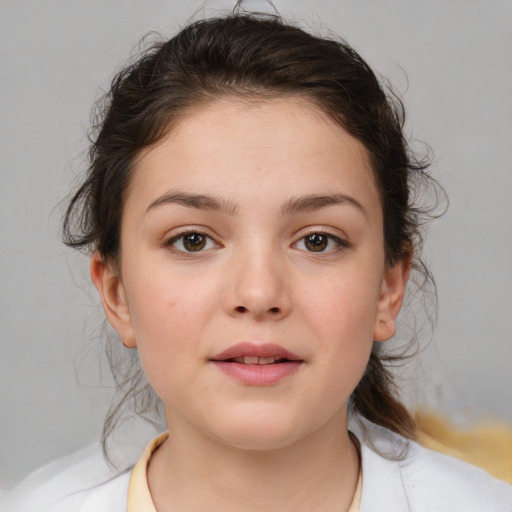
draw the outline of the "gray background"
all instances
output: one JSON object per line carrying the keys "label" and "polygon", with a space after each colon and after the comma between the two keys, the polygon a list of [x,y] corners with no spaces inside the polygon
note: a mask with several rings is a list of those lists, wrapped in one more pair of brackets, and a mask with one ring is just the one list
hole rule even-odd
{"label": "gray background", "polygon": [[[37,465],[97,440],[110,391],[97,385],[110,382],[98,363],[101,344],[97,341],[102,315],[88,278],[88,260],[64,248],[59,241],[60,200],[67,194],[75,176],[83,166],[90,106],[143,35],[153,29],[169,35],[204,3],[164,0],[128,1],[0,0],[0,252],[0,406],[0,486],[9,487]],[[281,14],[304,20],[317,33],[323,25],[342,35],[381,73],[388,76],[405,99],[412,137],[429,143],[435,152],[435,173],[448,191],[451,203],[449,213],[432,227],[426,255],[437,275],[441,317],[431,345],[414,367],[406,372],[409,404],[425,401],[455,417],[476,418],[493,415],[512,420],[512,339],[510,327],[512,308],[512,1],[413,1],[274,0]],[[234,2],[206,2],[206,12],[231,7]],[[248,2],[247,6],[260,8],[265,2]]]}

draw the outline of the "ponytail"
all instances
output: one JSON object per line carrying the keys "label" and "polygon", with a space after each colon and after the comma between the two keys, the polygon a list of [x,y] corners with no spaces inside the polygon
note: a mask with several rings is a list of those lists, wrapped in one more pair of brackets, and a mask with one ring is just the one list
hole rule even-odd
{"label": "ponytail", "polygon": [[412,417],[404,405],[400,402],[392,374],[389,369],[384,366],[383,359],[379,355],[380,346],[374,341],[374,347],[364,375],[351,396],[351,406],[352,412],[356,412],[371,422],[381,426],[412,440],[415,440],[415,425]]}

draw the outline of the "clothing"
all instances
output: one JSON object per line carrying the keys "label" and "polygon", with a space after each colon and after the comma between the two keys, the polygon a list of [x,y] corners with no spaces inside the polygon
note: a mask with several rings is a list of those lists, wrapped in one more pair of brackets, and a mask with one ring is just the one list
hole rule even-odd
{"label": "clothing", "polygon": [[[429,450],[371,423],[361,420],[360,427],[354,432],[361,445],[362,491],[359,512],[512,512],[512,486],[494,478],[484,471],[452,457]],[[44,489],[36,489],[40,500],[35,504],[33,496],[15,504],[15,508],[2,509],[9,512],[126,512],[130,473],[126,472],[113,479],[101,484],[70,495],[60,488],[60,494],[63,498],[51,505],[41,505]],[[154,512],[138,508],[136,512]],[[70,468],[64,476],[69,481]]]}
{"label": "clothing", "polygon": [[[164,433],[157,437],[149,444],[141,457],[135,466],[131,474],[128,491],[127,512],[156,512],[151,496],[147,480],[147,468],[152,454],[168,437],[168,433]],[[348,512],[359,512],[359,507],[361,495],[361,478],[359,478],[355,494]]]}

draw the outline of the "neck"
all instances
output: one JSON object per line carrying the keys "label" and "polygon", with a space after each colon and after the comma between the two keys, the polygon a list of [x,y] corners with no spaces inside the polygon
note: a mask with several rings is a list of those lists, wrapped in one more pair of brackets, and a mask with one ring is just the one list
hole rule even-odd
{"label": "neck", "polygon": [[340,511],[348,509],[356,487],[359,470],[359,459],[357,450],[348,436],[346,415],[339,417],[334,417],[318,431],[289,445],[276,449],[268,450],[240,449],[203,435],[195,429],[173,418],[169,438],[153,455],[148,471],[148,479],[152,496],[158,512],[185,510],[192,512],[205,510],[227,512],[244,510],[248,512],[264,510],[271,512]]}

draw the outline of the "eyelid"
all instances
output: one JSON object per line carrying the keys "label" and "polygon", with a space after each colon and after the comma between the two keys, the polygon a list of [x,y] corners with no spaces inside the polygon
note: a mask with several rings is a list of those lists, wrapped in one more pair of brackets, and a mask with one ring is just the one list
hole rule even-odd
{"label": "eyelid", "polygon": [[[330,254],[348,249],[352,246],[345,235],[339,232],[338,233],[334,233],[327,228],[323,227],[318,228],[308,229],[307,232],[303,232],[297,240],[292,244],[292,248],[293,247],[313,255],[318,255],[318,256]],[[328,250],[315,252],[316,251],[309,251],[306,249],[299,249],[297,246],[300,242],[305,240],[306,238],[316,234],[321,235],[327,237],[329,240],[334,241],[338,244],[336,248]]]}
{"label": "eyelid", "polygon": [[205,228],[186,227],[177,232],[165,238],[162,245],[166,248],[177,254],[183,255],[189,257],[199,256],[213,248],[211,247],[196,251],[189,251],[180,249],[174,246],[175,243],[184,237],[191,234],[198,234],[210,240],[217,247],[222,247],[211,234],[207,233]]}

